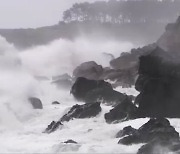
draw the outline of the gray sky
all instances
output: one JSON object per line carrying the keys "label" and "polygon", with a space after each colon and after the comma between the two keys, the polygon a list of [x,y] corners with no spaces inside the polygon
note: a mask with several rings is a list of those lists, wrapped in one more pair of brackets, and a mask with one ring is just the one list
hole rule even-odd
{"label": "gray sky", "polygon": [[70,7],[73,3],[77,2],[90,1],[88,2],[98,1],[96,0],[0,0],[0,28],[33,28],[43,26],[57,24],[62,15],[62,12],[66,9]]}

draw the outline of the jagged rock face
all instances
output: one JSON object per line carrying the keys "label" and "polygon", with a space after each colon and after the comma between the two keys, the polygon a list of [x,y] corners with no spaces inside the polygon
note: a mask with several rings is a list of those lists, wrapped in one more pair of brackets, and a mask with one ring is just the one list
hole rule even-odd
{"label": "jagged rock face", "polygon": [[[179,142],[179,134],[175,129],[175,128],[171,126],[169,121],[167,119],[163,118],[153,118],[155,119],[150,119],[148,122],[143,125],[138,129],[136,130],[131,128],[130,131],[125,131],[127,132],[123,134],[125,135],[129,135],[125,137],[121,139],[120,139],[118,143],[121,144],[128,145],[142,143],[149,143],[156,140],[160,142],[167,141],[172,141]],[[124,130],[128,129],[126,128],[122,129]],[[130,134],[127,134],[128,133]]]}
{"label": "jagged rock face", "polygon": [[141,117],[173,117],[175,118],[180,117],[180,111],[179,113],[180,103],[180,65],[179,61],[174,57],[176,56],[169,54],[171,53],[166,52],[159,48],[154,49],[149,55],[147,55],[140,57],[139,76],[136,83],[135,87],[140,93],[137,97],[135,101],[135,104],[139,104],[138,113],[140,118]]}
{"label": "jagged rock face", "polygon": [[103,72],[103,68],[102,66],[97,64],[97,63],[93,61],[91,61],[83,63],[79,66],[73,71],[73,75],[75,78],[82,77],[92,80],[99,80],[100,75],[101,76]]}
{"label": "jagged rock face", "polygon": [[111,110],[109,110],[111,111],[105,114],[105,119],[107,123],[111,123],[115,122],[122,121],[130,119],[135,118],[135,114],[137,109],[135,105],[132,103],[128,97],[127,95],[122,102],[121,102]]}
{"label": "jagged rock face", "polygon": [[59,119],[61,120],[56,121],[52,121],[45,130],[44,133],[51,133],[55,131],[61,127],[59,126],[63,126],[63,122],[67,122],[75,118],[79,119],[88,118],[94,117],[98,115],[101,111],[102,110],[99,102],[94,102],[96,103],[92,103],[81,105],[75,104],[77,105],[72,106],[68,112]]}
{"label": "jagged rock face", "polygon": [[174,52],[179,52],[180,50],[180,16],[175,23],[169,24],[166,26],[166,31],[164,33],[157,42],[158,46],[167,51]]}
{"label": "jagged rock face", "polygon": [[148,143],[144,145],[138,150],[137,154],[147,154],[172,153],[179,153],[180,151],[180,146],[179,133],[172,127],[167,119],[162,118],[160,119],[151,119],[145,124],[137,130],[136,137],[135,137],[136,139],[138,135],[139,136],[139,140],[143,140],[141,141]]}
{"label": "jagged rock face", "polygon": [[42,103],[40,99],[35,97],[32,97],[28,98],[29,101],[32,105],[34,109],[43,109],[43,107]]}
{"label": "jagged rock face", "polygon": [[101,107],[99,102],[95,102],[97,103],[92,103],[81,105],[77,105],[79,104],[74,105],[68,112],[67,114],[66,114],[61,118],[60,119],[61,122],[68,121],[74,118],[88,118],[97,116],[101,111]]}
{"label": "jagged rock face", "polygon": [[150,52],[151,51],[156,47],[156,44],[150,44],[150,45],[142,47],[142,48],[133,49],[129,52],[131,53],[122,53],[119,58],[114,59],[111,61],[110,62],[111,67],[115,69],[126,70],[131,70],[136,69],[137,72],[138,66],[139,57]]}

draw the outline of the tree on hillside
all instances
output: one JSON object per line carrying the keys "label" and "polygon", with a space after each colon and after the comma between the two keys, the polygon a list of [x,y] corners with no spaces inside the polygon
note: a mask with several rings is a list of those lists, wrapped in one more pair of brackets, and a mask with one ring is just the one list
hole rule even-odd
{"label": "tree on hillside", "polygon": [[176,0],[126,0],[128,1],[120,0],[109,0],[108,2],[104,1],[99,1],[92,3],[85,2],[83,3],[76,3],[69,9],[64,12],[63,17],[64,22],[68,22],[67,23],[75,21],[82,22],[90,21],[94,22],[119,24],[124,23],[130,22],[131,23],[145,23],[152,22],[156,23],[161,22],[169,22],[175,19],[180,13],[179,9],[180,7],[180,1]]}

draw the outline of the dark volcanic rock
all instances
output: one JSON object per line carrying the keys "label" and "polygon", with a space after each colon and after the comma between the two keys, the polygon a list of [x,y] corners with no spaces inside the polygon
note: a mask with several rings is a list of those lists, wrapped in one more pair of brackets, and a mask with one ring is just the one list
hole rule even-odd
{"label": "dark volcanic rock", "polygon": [[112,91],[112,87],[110,83],[109,85],[109,83],[102,80],[97,80],[99,81],[93,80],[89,80],[85,78],[81,77],[79,77],[74,84],[71,89],[71,92],[76,99],[80,101],[85,101],[85,98],[88,92],[92,90],[101,88],[102,89],[111,89]]}
{"label": "dark volcanic rock", "polygon": [[61,104],[57,101],[52,102],[53,105],[57,105]]}
{"label": "dark volcanic rock", "polygon": [[121,102],[111,110],[110,111],[110,112],[105,114],[105,119],[107,123],[111,123],[113,122],[131,119],[136,117],[135,115],[137,108],[131,101],[128,97],[127,95],[122,102]]}
{"label": "dark volcanic rock", "polygon": [[118,144],[123,144],[128,145],[136,143],[147,143],[153,141],[153,140],[168,141],[172,140],[173,141],[179,141],[179,133],[172,127],[167,119],[163,118],[153,118],[155,119],[150,119],[147,123],[142,126],[136,131],[135,130],[131,131],[130,130],[129,136],[123,138],[119,140]]}
{"label": "dark volcanic rock", "polygon": [[77,104],[70,108],[70,109],[65,115],[61,117],[59,121],[55,122],[56,121],[52,121],[45,130],[44,132],[47,133],[51,133],[55,131],[61,126],[63,125],[62,122],[69,121],[73,119],[74,118],[81,119],[85,118],[89,118],[97,116],[101,111],[101,108],[100,103],[96,102],[97,103],[92,103],[81,105],[79,105]]}
{"label": "dark volcanic rock", "polygon": [[180,103],[180,62],[178,61],[176,56],[170,54],[170,53],[166,52],[159,48],[154,49],[150,54],[143,56],[140,57],[139,76],[136,83],[135,87],[140,93],[137,97],[135,101],[135,104],[139,104],[138,113],[140,118],[141,117],[176,117],[174,118],[180,117],[180,111],[179,113]]}
{"label": "dark volcanic rock", "polygon": [[171,141],[165,140],[163,141],[159,140],[155,140],[151,142],[144,145],[138,150],[137,154],[163,154],[174,153],[179,154],[180,152],[180,142],[178,141]]}
{"label": "dark volcanic rock", "polygon": [[79,66],[73,71],[73,75],[75,78],[82,77],[92,80],[99,80],[99,78],[103,72],[103,70],[102,66],[97,64],[97,63],[93,61],[91,61],[83,63]]}
{"label": "dark volcanic rock", "polygon": [[42,103],[40,99],[35,97],[32,97],[28,98],[29,101],[32,105],[34,109],[43,109],[43,107]]}
{"label": "dark volcanic rock", "polygon": [[71,92],[75,98],[79,101],[83,101],[87,103],[94,102],[98,101],[99,102],[105,103],[109,105],[114,105],[119,103],[123,101],[125,97],[125,95],[121,93],[114,90],[113,89],[110,83],[106,82],[102,80],[89,80],[85,78],[79,77],[74,84],[71,90]]}
{"label": "dark volcanic rock", "polygon": [[125,136],[126,135],[133,135],[137,133],[138,133],[136,129],[135,129],[130,126],[126,126],[128,127],[123,128],[123,130],[121,130],[116,134],[116,138],[120,138]]}
{"label": "dark volcanic rock", "polygon": [[77,142],[73,140],[72,141],[71,139],[66,141],[63,143],[70,144],[77,144]]}
{"label": "dark volcanic rock", "polygon": [[52,121],[45,130],[44,133],[51,133],[57,130],[57,128],[58,130],[60,126],[64,126],[63,125],[59,120],[58,122]]}
{"label": "dark volcanic rock", "polygon": [[97,103],[90,103],[82,105],[77,105],[79,104],[74,105],[68,112],[67,114],[66,114],[61,118],[60,119],[61,122],[68,121],[74,118],[88,118],[97,116],[101,111],[100,103],[96,102]]}

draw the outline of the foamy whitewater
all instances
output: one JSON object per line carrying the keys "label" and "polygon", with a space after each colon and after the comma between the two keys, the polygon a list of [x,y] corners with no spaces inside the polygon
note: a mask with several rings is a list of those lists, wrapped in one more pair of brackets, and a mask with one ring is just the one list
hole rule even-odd
{"label": "foamy whitewater", "polygon": [[[0,41],[0,122],[0,153],[84,153],[136,153],[142,144],[127,146],[117,144],[118,140],[115,136],[117,132],[126,126],[130,125],[135,128],[139,127],[149,120],[147,119],[139,119],[116,124],[107,124],[104,118],[104,114],[109,111],[111,107],[102,105],[102,112],[97,117],[88,119],[76,119],[66,123],[64,123],[64,126],[55,132],[50,134],[42,133],[49,123],[54,120],[58,120],[70,107],[77,103],[82,104],[81,102],[76,102],[69,92],[63,89],[59,89],[53,84],[51,84],[51,77],[55,75],[60,75],[64,73],[68,73],[71,75],[73,69],[81,63],[86,61],[93,60],[104,66],[108,66],[111,57],[108,57],[106,53],[110,53],[117,57],[119,56],[121,52],[129,51],[134,45],[127,42],[119,42],[111,41],[103,42],[96,40],[91,40],[80,38],[72,42],[67,40],[57,40],[47,45],[35,47],[24,51],[18,51],[13,45],[6,42],[1,36]],[[26,98],[33,96],[40,98],[43,104],[43,110],[34,110]],[[128,94],[137,95],[138,93],[134,88],[126,89],[119,87],[115,90]],[[179,120],[175,119],[170,119],[171,123],[179,133],[180,131],[180,127]],[[67,144],[61,143],[69,139],[75,140],[79,144]],[[47,80],[37,80],[34,76],[43,76],[47,77]],[[59,101],[61,105],[52,105],[52,101]]]}

